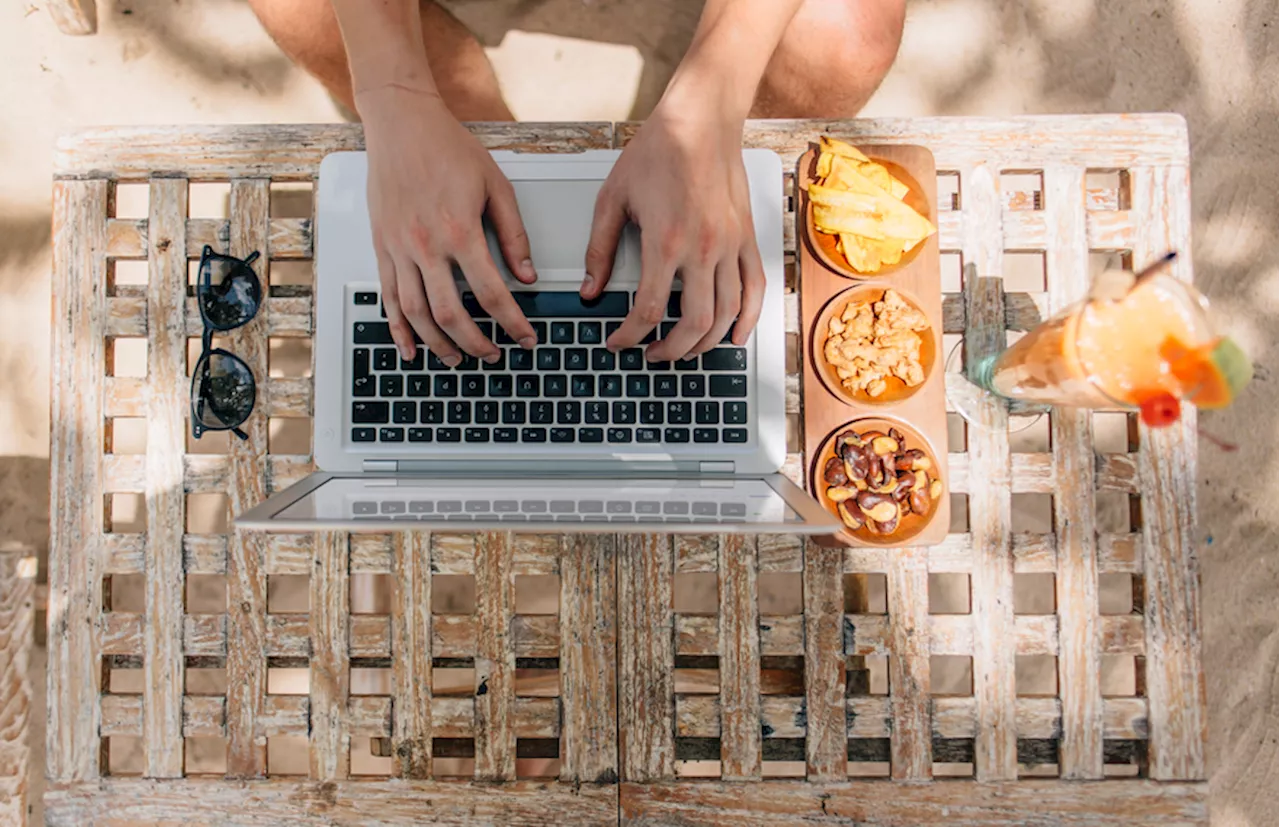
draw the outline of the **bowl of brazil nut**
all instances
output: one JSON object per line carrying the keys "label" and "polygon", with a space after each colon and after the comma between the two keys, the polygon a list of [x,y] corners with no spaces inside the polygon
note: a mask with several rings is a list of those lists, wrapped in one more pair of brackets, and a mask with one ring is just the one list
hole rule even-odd
{"label": "bowl of brazil nut", "polygon": [[853,287],[835,295],[820,312],[811,335],[812,361],[822,382],[832,394],[848,403],[876,406],[899,403],[911,397],[922,387],[934,368],[938,348],[936,331],[914,297],[899,288],[866,285]]}
{"label": "bowl of brazil nut", "polygon": [[818,454],[812,478],[815,497],[830,511],[841,519],[850,534],[867,544],[887,546],[905,545],[927,527],[937,513],[945,488],[936,455],[926,440],[914,429],[902,422],[885,418],[864,418],[853,421],[827,438]]}

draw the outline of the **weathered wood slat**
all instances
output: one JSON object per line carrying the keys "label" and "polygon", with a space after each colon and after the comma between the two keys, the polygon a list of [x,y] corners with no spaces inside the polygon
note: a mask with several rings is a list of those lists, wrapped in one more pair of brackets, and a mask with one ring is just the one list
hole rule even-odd
{"label": "weathered wood slat", "polygon": [[399,532],[393,540],[394,556],[392,587],[391,648],[393,655],[393,716],[392,749],[398,773],[402,778],[421,779],[430,777],[432,762],[431,742],[433,726],[432,717],[432,586],[429,556],[430,535],[424,532]]}
{"label": "weathered wood slat", "polygon": [[[308,336],[312,334],[313,302],[311,295],[301,296],[269,296],[265,299],[264,310],[259,314],[267,317],[267,335],[274,337],[291,337]],[[140,337],[146,335],[148,319],[145,297],[118,287],[115,295],[107,299],[107,315],[105,335],[116,337]],[[184,300],[184,335],[194,338],[202,335],[203,325],[195,297],[190,297]]]}
{"label": "weathered wood slat", "polygon": [[511,727],[508,711],[514,699],[515,661],[514,647],[508,645],[515,600],[512,567],[513,542],[510,533],[484,532],[475,537],[476,600],[475,711],[475,779],[491,781],[509,781],[515,778],[515,735]]}
{"label": "weathered wood slat", "polygon": [[[1082,465],[1072,472],[1080,474],[1077,479],[1087,482],[1092,475],[1095,490],[1137,493],[1139,484],[1136,471],[1136,454],[1093,454],[1091,447],[1089,453],[1081,456]],[[1011,493],[1056,493],[1060,491],[1059,478],[1055,467],[1056,453],[1012,453],[1010,457]],[[972,487],[986,484],[985,480],[971,480],[971,455],[967,453],[948,453],[949,489],[954,493],[970,493]]]}
{"label": "weathered wood slat", "polygon": [[350,675],[348,659],[349,606],[348,535],[340,532],[320,532],[315,535],[315,557],[310,579],[310,632],[312,648],[310,660],[310,771],[312,779],[330,781],[346,778],[349,772],[349,734],[344,721],[350,688]]}
{"label": "weathered wood slat", "polygon": [[[308,417],[312,415],[311,379],[293,378],[271,378],[264,375],[259,381],[258,389],[261,410],[255,409],[254,418],[281,417]],[[107,377],[101,386],[103,390],[103,417],[146,417],[146,380],[130,377]]]}
{"label": "weathered wood slat", "polygon": [[719,617],[720,621],[719,654],[721,713],[721,776],[727,780],[756,780],[761,773],[760,684],[761,680],[758,626],[756,550],[754,540],[741,534],[728,534],[719,536]]}
{"label": "weathered wood slat", "polygon": [[[516,738],[560,738],[561,702],[559,698],[532,698],[516,697],[506,713],[510,719],[510,727]],[[432,712],[433,735],[437,738],[473,738],[476,734],[473,698],[468,697],[436,696],[433,701]]]}
{"label": "weathered wood slat", "polygon": [[[1103,777],[1101,670],[1099,649],[1095,499],[1095,489],[1106,488],[1101,467],[1090,485],[1094,461],[1091,413],[1066,409],[1053,411],[1050,424],[1057,489],[1054,502],[1055,533],[1059,552],[1056,584],[1059,625],[1058,669],[1062,711],[1062,733],[1059,756],[1061,778],[1094,779]],[[1055,313],[1086,295],[1089,281],[1089,249],[1095,246],[1086,238],[1085,177],[1083,169],[1055,166],[1045,169],[1044,182],[1049,213],[1046,276]],[[1091,218],[1116,213],[1090,213]]]}
{"label": "weathered wood slat", "polygon": [[[1182,417],[1176,425],[1156,430],[1139,425],[1141,500],[1147,651],[1159,655],[1147,659],[1146,689],[1151,705],[1151,732],[1148,756],[1150,777],[1161,780],[1200,779],[1205,777],[1206,712],[1204,679],[1201,664],[1199,575],[1196,552],[1196,408],[1183,405]],[[1191,282],[1189,169],[1184,165],[1167,168],[1130,171],[1132,205],[1140,229],[1133,248],[1134,261],[1140,266],[1175,248],[1179,254],[1170,266],[1173,277]]]}
{"label": "weathered wood slat", "polygon": [[929,642],[925,637],[929,619],[928,600],[927,553],[922,549],[896,549],[886,582],[891,656],[888,663],[890,695],[893,724],[890,739],[891,777],[901,781],[926,781],[931,775],[931,730],[928,706],[930,690]]}
{"label": "weathered wood slat", "polygon": [[[268,247],[264,254],[273,260],[312,259],[312,226],[310,218],[272,218],[269,223],[269,236]],[[133,259],[146,258],[150,226],[146,219],[109,219],[107,255],[113,258]],[[222,219],[185,218],[186,257],[199,260],[203,246],[207,244],[218,250],[224,250],[229,240],[230,222]],[[184,179],[153,179],[159,181]]]}
{"label": "weathered wood slat", "polygon": [[619,746],[622,779],[646,782],[672,778],[675,766],[674,721],[674,637],[671,593],[673,554],[669,538],[663,535],[623,535],[618,562],[619,661]]}
{"label": "weathered wood slat", "polygon": [[37,562],[33,549],[11,544],[0,544],[0,823],[22,827],[28,823],[30,710],[31,706],[30,655],[34,645],[33,632],[35,582]]}
{"label": "weathered wood slat", "polygon": [[[221,493],[226,491],[232,474],[232,460],[228,455],[206,454],[191,454],[183,456],[179,447],[172,452],[170,460],[178,469],[173,485],[174,494],[180,499],[183,493]],[[102,459],[103,489],[104,493],[148,491],[148,455],[132,454],[105,454]],[[314,464],[309,456],[270,455],[264,461],[268,483],[272,490],[278,490],[314,471]],[[180,518],[174,525],[181,531],[183,523]],[[185,388],[181,397],[186,398]]]}
{"label": "weathered wood slat", "polygon": [[[264,660],[266,597],[265,542],[260,532],[237,532],[229,536],[227,563],[227,593],[229,612],[227,669],[228,775],[254,777],[265,773],[266,743],[256,720],[263,710],[267,673]],[[239,513],[260,503],[266,496],[267,417],[260,414],[251,417],[242,425],[248,440],[231,439],[230,452],[232,473],[229,494],[233,513]],[[233,181],[231,187],[231,255],[241,258],[266,248],[269,207],[269,183],[266,179]],[[233,350],[258,378],[268,374],[265,320],[260,315],[230,335]],[[265,289],[269,286],[269,260],[259,259],[255,266]]]}
{"label": "weathered wood slat", "polygon": [[807,714],[806,773],[808,780],[825,783],[845,777],[847,773],[847,744],[845,707],[846,675],[842,626],[844,549],[823,547],[811,541],[804,545],[803,593],[805,613],[804,620],[805,691]]}
{"label": "weathered wood slat", "polygon": [[101,676],[97,624],[103,609],[102,581],[104,512],[100,495],[103,414],[102,377],[107,373],[105,343],[97,331],[103,330],[106,277],[105,254],[108,182],[100,180],[53,185],[53,364],[63,366],[51,388],[50,501],[67,506],[53,510],[50,529],[48,652],[49,707],[46,734],[46,773],[52,781],[89,781],[99,775],[99,703]]}
{"label": "weathered wood slat", "polygon": [[[1002,403],[986,399],[979,408],[977,422],[968,429],[970,474],[987,482],[969,493],[970,524],[974,550],[972,585],[974,626],[973,679],[980,726],[975,739],[975,777],[982,781],[1013,780],[1017,775],[1016,735],[1013,718],[1015,691],[1015,647],[1013,643],[1013,563],[1010,539],[1011,511],[1010,488],[1011,478],[1007,412]],[[998,170],[986,161],[961,171],[961,186],[973,224],[966,223],[964,250],[966,265],[966,368],[971,373],[983,357],[1005,348],[1003,290],[998,278],[1002,267],[1003,243]]]}
{"label": "weathered wood slat", "polygon": [[[160,778],[180,777],[183,773],[182,712],[183,679],[182,628],[184,574],[181,548],[185,514],[183,487],[183,459],[187,422],[183,414],[189,402],[186,373],[186,341],[182,327],[187,277],[184,223],[187,211],[187,183],[180,179],[155,179],[150,183],[149,224],[153,229],[148,250],[149,268],[147,290],[147,371],[148,375],[146,452],[141,482],[146,493],[147,543],[150,551],[145,556],[146,617],[151,633],[144,637],[144,710],[145,776]],[[104,466],[104,483],[110,482]]]}
{"label": "weathered wood slat", "polygon": [[563,732],[560,779],[572,783],[616,783],[618,776],[617,726],[618,722],[617,689],[617,537],[609,535],[578,535],[563,537],[560,559],[560,694],[563,712]]}

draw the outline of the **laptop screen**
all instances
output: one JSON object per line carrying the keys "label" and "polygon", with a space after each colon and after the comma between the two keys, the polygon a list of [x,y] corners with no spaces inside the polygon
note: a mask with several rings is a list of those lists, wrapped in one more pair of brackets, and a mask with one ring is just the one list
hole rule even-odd
{"label": "laptop screen", "polygon": [[387,477],[334,477],[274,515],[285,520],[338,520],[364,522],[476,523],[620,523],[737,525],[798,523],[804,521],[771,486],[762,480],[648,479],[548,479],[528,478],[520,480]]}

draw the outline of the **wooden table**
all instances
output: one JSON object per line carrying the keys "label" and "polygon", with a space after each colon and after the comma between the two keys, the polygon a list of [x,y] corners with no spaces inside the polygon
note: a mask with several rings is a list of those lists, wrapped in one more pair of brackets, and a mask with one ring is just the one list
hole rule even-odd
{"label": "wooden table", "polygon": [[[90,129],[58,143],[54,192],[53,540],[49,570],[48,818],[52,824],[138,824],[173,819],[261,823],[387,821],[626,823],[1027,823],[1204,823],[1206,721],[1194,533],[1195,419],[1157,433],[1132,425],[1130,445],[1095,451],[1090,413],[1054,413],[1048,452],[1012,453],[1003,409],[949,450],[960,520],[944,544],[929,549],[831,549],[784,538],[511,536],[502,534],[190,534],[183,529],[186,496],[219,492],[236,512],[312,471],[311,456],[271,453],[267,418],[311,416],[311,379],[268,376],[269,340],[312,335],[311,288],[272,284],[271,263],[312,257],[311,220],[273,216],[273,185],[312,181],[326,152],[362,147],[359,126]],[[1178,116],[751,122],[745,144],[777,150],[788,169],[821,132],[929,146],[942,176],[941,247],[948,267],[973,266],[966,292],[946,294],[946,333],[1025,328],[1086,290],[1090,250],[1123,251],[1142,262],[1171,247],[1189,254],[1188,140]],[[238,256],[261,249],[260,271],[271,292],[264,312],[229,340],[262,381],[248,439],[217,455],[187,453],[187,344],[202,328],[188,289],[188,266],[206,242]],[[474,125],[486,146],[545,152],[621,146],[636,124]],[[1044,251],[1044,289],[1001,290],[1006,251]],[[226,776],[184,776],[184,738],[225,739]],[[309,738],[309,776],[270,777],[269,743],[289,734]],[[390,574],[393,600],[385,615],[349,612],[352,577]],[[558,575],[559,613],[535,616],[517,611],[519,578]],[[969,657],[973,691],[956,697],[930,694],[931,658]],[[930,576],[967,576],[973,597],[967,614],[930,613]],[[1057,693],[1019,696],[1015,666],[1020,656],[1056,657]],[[1014,579],[1052,574],[1056,614],[1015,614]],[[270,612],[267,582],[284,574],[310,577],[308,613]],[[225,577],[226,613],[184,614],[186,578]],[[189,182],[230,182],[230,220],[188,214]],[[1033,494],[1053,496],[1052,533],[1013,531],[1013,498]],[[474,612],[443,615],[430,597],[442,577],[474,579]],[[145,533],[113,531],[108,499],[130,491],[146,494]],[[1131,496],[1134,517],[1126,529],[1097,531],[1095,490]],[[147,377],[112,376],[113,346],[126,337],[146,339]],[[115,218],[116,182],[149,183],[148,218]],[[141,738],[142,778],[108,775],[112,741]],[[1135,605],[1121,614],[1101,614],[1099,577],[1130,577]],[[269,694],[268,671],[281,665],[310,667],[309,695]],[[432,669],[472,666],[476,691],[433,697]],[[117,418],[145,419],[145,454],[112,453]],[[792,445],[799,445],[794,284],[788,284]],[[1115,660],[1136,667],[1130,696],[1103,697],[1100,674]],[[188,669],[225,668],[226,695],[188,694]],[[142,576],[145,605],[112,610],[112,579]],[[384,777],[352,777],[355,745],[391,756]],[[685,588],[716,583],[718,612],[682,612]],[[762,614],[756,593],[767,581],[795,596],[788,614]],[[354,670],[390,670],[384,695],[352,694]],[[146,260],[146,285],[116,283],[116,261]],[[559,757],[558,778],[519,778],[541,756]],[[135,670],[134,695],[112,690],[117,670]],[[472,780],[439,780],[444,765],[474,767]],[[517,694],[527,670],[540,670],[542,691]],[[785,243],[794,252],[795,218],[788,212]],[[1189,279],[1190,255],[1181,256],[1176,274]],[[877,662],[888,684],[865,678]]]}

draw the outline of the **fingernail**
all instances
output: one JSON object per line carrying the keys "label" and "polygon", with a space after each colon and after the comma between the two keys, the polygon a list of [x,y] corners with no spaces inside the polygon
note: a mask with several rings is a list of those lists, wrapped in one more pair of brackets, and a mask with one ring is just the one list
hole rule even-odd
{"label": "fingernail", "polygon": [[525,258],[520,263],[521,272],[527,277],[532,278],[536,277],[536,273],[531,259]]}
{"label": "fingernail", "polygon": [[584,292],[588,292],[592,290],[594,283],[593,277],[589,274],[587,274],[583,281],[581,289]]}
{"label": "fingernail", "polygon": [[483,357],[483,361],[487,364],[496,364],[501,356],[497,353],[491,353]]}
{"label": "fingernail", "polygon": [[412,361],[415,355],[414,349],[402,344],[398,347],[401,357],[406,361]]}
{"label": "fingernail", "polygon": [[461,360],[460,356],[456,354],[442,357],[442,360],[448,367],[453,368],[458,366]]}
{"label": "fingernail", "polygon": [[536,338],[532,336],[528,336],[518,340],[521,347],[527,350],[532,350],[536,344]]}
{"label": "fingernail", "polygon": [[688,353],[679,361],[688,361],[694,358],[694,354],[692,353]]}

